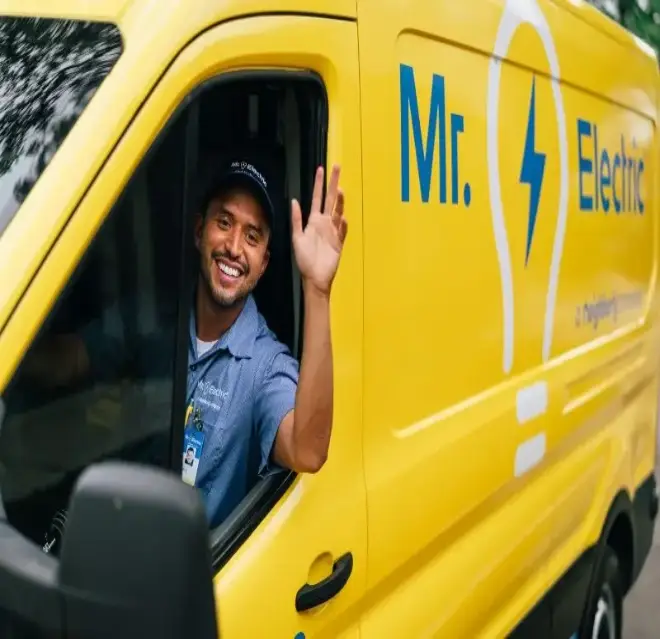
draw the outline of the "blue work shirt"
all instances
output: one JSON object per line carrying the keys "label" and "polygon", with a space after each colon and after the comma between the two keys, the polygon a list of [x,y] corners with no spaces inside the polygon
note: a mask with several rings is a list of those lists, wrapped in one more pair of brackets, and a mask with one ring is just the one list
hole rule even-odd
{"label": "blue work shirt", "polygon": [[[211,349],[198,357],[194,305],[189,320],[188,372],[187,381],[187,406],[199,409],[203,426],[204,442],[195,483],[203,495],[211,528],[219,525],[243,499],[258,479],[277,467],[270,458],[278,428],[285,415],[294,408],[299,371],[298,362],[268,327],[251,294],[236,321]],[[81,331],[90,359],[92,378],[99,380],[115,376],[130,350],[130,359],[147,378],[171,375],[173,336],[170,331],[158,332],[153,336],[136,340],[130,348],[104,334],[97,319]],[[162,416],[151,416],[147,419],[162,420]]]}
{"label": "blue work shirt", "polygon": [[273,467],[270,457],[279,425],[288,412],[294,409],[298,377],[298,362],[268,328],[253,299],[249,296],[237,320],[212,348],[198,358],[195,316],[191,313],[189,329],[189,367],[187,385],[187,403],[200,410],[204,436],[204,443],[195,483],[204,495],[210,526],[218,526],[243,499],[258,477],[267,474]]}

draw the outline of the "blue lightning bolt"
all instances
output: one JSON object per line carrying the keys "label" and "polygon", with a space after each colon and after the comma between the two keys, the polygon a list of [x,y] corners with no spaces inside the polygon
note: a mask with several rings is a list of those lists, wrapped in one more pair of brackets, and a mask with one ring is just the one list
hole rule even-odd
{"label": "blue lightning bolt", "polygon": [[527,265],[535,229],[545,165],[546,155],[535,150],[535,117],[536,113],[535,100],[535,77],[533,79],[527,126],[524,153],[519,182],[530,185],[530,194],[525,265]]}

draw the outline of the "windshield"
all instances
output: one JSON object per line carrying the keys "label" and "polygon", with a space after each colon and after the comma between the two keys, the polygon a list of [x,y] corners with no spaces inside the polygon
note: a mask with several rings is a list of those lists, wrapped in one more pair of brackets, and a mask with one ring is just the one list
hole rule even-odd
{"label": "windshield", "polygon": [[1,235],[96,91],[113,67],[121,54],[121,36],[117,27],[111,24],[76,20],[0,16],[0,231]]}

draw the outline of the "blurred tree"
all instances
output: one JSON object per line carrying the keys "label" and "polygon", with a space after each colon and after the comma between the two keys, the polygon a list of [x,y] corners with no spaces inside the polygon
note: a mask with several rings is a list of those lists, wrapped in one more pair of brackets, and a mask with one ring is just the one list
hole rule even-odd
{"label": "blurred tree", "polygon": [[657,54],[660,55],[660,0],[587,0],[611,18],[619,23],[653,47]]}
{"label": "blurred tree", "polygon": [[119,57],[122,45],[120,33],[114,25],[72,20],[2,16],[0,20],[0,68],[4,69],[0,77],[0,233],[23,201],[85,107]]}

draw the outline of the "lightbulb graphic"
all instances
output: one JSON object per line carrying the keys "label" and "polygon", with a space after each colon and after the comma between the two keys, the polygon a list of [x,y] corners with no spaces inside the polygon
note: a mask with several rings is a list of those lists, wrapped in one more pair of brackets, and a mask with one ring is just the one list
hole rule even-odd
{"label": "lightbulb graphic", "polygon": [[[504,373],[509,374],[513,368],[515,334],[513,265],[503,202],[499,156],[499,111],[503,60],[506,58],[516,33],[521,26],[529,25],[540,39],[548,62],[559,146],[559,188],[558,207],[546,297],[541,358],[544,363],[549,359],[552,345],[557,290],[566,229],[568,206],[568,158],[566,120],[560,84],[560,71],[558,58],[549,26],[536,0],[506,0],[488,70],[487,109],[487,149],[490,207],[501,282],[503,318],[503,345],[502,362]],[[519,183],[528,185],[527,236],[524,260],[528,260],[535,231],[541,187],[546,168],[546,156],[536,148],[536,82],[532,79],[524,145],[518,177]],[[520,425],[532,422],[546,413],[548,408],[548,386],[545,380],[536,380],[533,384],[518,388],[516,396],[516,415]],[[547,442],[546,431],[542,428],[524,435],[515,452],[513,470],[515,476],[520,477],[538,465],[545,457]]]}
{"label": "lightbulb graphic", "polygon": [[[489,65],[487,103],[487,152],[489,172],[489,190],[491,214],[501,279],[503,316],[503,371],[508,374],[513,367],[515,326],[514,309],[514,294],[511,253],[505,223],[506,216],[502,201],[499,159],[499,138],[498,123],[502,61],[508,53],[513,38],[520,26],[526,24],[532,27],[542,42],[549,65],[559,140],[559,202],[546,299],[542,348],[542,361],[547,362],[551,352],[559,274],[563,251],[568,209],[568,158],[566,120],[560,85],[560,70],[557,54],[549,26],[536,0],[507,0],[500,23],[492,56]],[[530,185],[530,205],[538,207],[538,201],[534,202],[541,185],[535,181],[544,177],[539,155],[534,147],[534,138],[528,124],[525,149],[520,180]],[[536,210],[531,210],[529,223],[533,223]]]}

